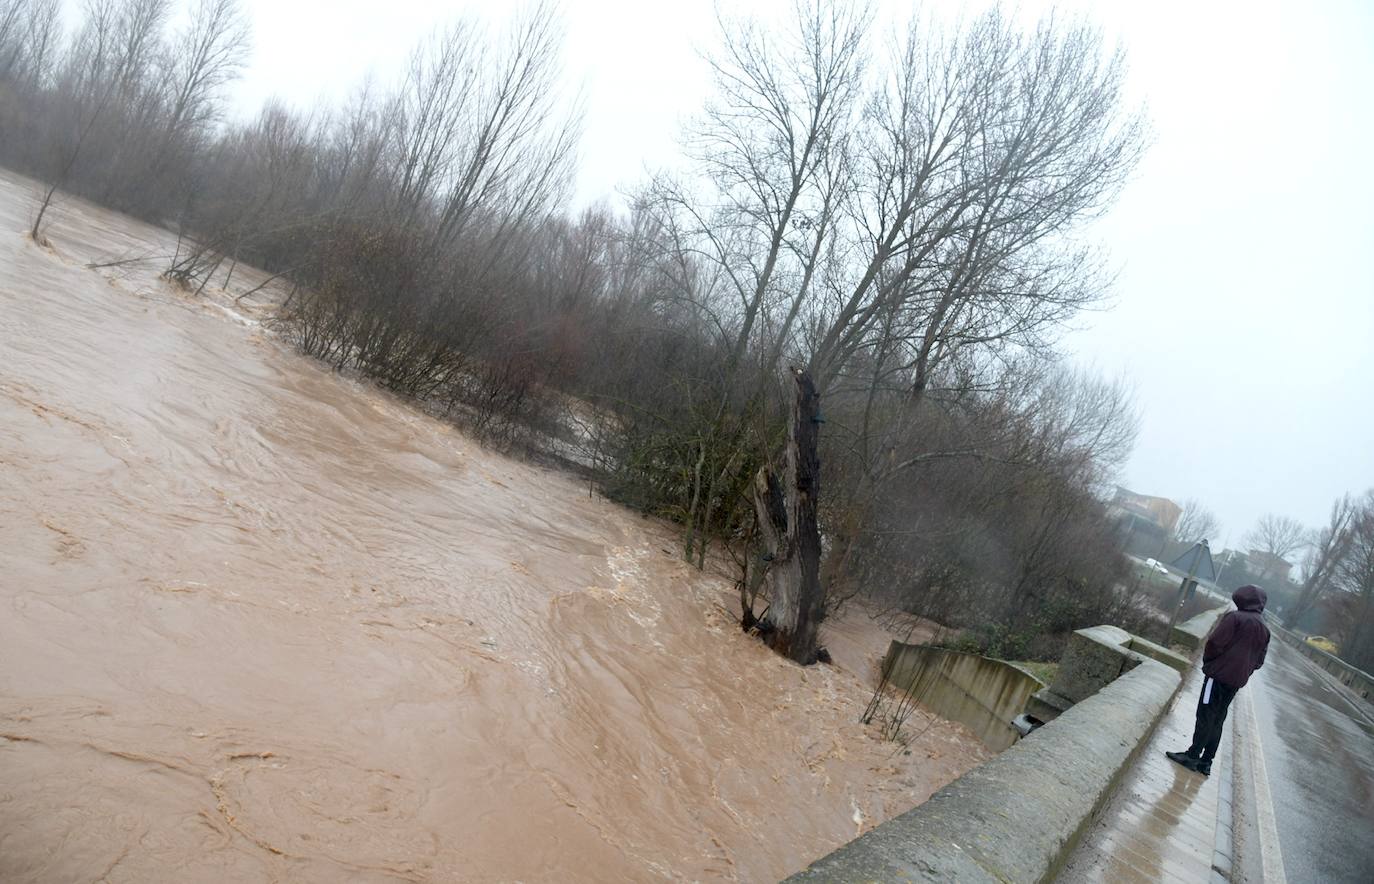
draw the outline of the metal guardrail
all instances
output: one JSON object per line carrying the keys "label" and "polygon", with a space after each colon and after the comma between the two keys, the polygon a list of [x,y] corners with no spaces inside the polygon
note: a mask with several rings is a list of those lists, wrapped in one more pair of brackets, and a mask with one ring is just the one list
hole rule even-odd
{"label": "metal guardrail", "polygon": [[1374,704],[1374,676],[1347,663],[1338,657],[1308,644],[1303,637],[1283,627],[1271,616],[1266,614],[1265,619],[1272,632],[1287,644],[1291,645],[1321,668],[1332,675],[1343,685],[1367,703]]}

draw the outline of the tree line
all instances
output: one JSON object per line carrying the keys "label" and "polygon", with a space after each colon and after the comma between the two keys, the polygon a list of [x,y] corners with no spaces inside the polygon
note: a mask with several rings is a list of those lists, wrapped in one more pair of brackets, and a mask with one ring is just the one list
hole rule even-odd
{"label": "tree line", "polygon": [[1361,495],[1344,494],[1332,503],[1326,525],[1311,531],[1303,529],[1300,523],[1286,517],[1267,515],[1261,518],[1248,538],[1261,551],[1285,550],[1277,555],[1304,552],[1301,583],[1286,601],[1282,613],[1284,627],[1317,626],[1339,642],[1339,656],[1358,668],[1374,672],[1374,488]]}
{"label": "tree line", "polygon": [[55,0],[0,0],[0,160],[46,183],[30,235],[41,242],[49,203],[71,192],[180,231],[184,245],[165,261],[164,276],[191,291],[229,287],[240,261],[271,272],[284,292],[273,321],[303,353],[375,381],[495,443],[558,458],[584,472],[609,496],[676,522],[684,558],[703,568],[719,552],[737,568],[742,624],[800,663],[820,656],[818,623],[851,597],[965,626],[984,649],[1053,654],[1037,637],[1123,616],[1121,540],[1106,520],[1101,493],[1133,443],[1135,417],[1127,388],[1063,366],[1054,345],[1070,320],[1104,301],[1112,279],[1089,226],[1115,199],[1148,141],[1144,115],[1124,97],[1125,59],[1088,23],[1057,16],[1026,26],[999,8],[951,25],[915,15],[894,33],[859,4],[799,1],[785,22],[725,18],[711,56],[712,93],[683,135],[683,166],[635,185],[624,209],[567,210],[581,125],[578,101],[562,87],[558,17],[549,5],[528,6],[499,28],[468,18],[436,31],[416,48],[395,83],[366,82],[339,105],[296,110],[272,102],[247,121],[226,114],[226,89],[248,60],[249,32],[237,0],[199,0],[174,28],[171,0],[87,0],[76,31],[63,33]]}
{"label": "tree line", "polygon": [[[1374,488],[1360,495],[1345,493],[1332,503],[1326,524],[1313,530],[1292,517],[1267,512],[1241,537],[1241,550],[1227,550],[1219,561],[1218,586],[1229,591],[1250,583],[1261,586],[1269,595],[1268,611],[1279,618],[1285,628],[1325,634],[1338,642],[1338,655],[1353,665],[1367,671],[1374,669]],[[1175,533],[1177,540],[1190,542],[1216,536],[1219,523],[1213,514],[1197,501],[1187,501]],[[1296,575],[1286,573],[1295,564]]]}

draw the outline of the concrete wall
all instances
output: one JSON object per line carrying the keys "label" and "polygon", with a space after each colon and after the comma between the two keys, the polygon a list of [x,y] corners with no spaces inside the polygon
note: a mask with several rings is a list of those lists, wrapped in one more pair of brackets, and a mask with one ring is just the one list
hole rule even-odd
{"label": "concrete wall", "polygon": [[879,826],[788,880],[794,882],[843,882],[956,881],[965,884],[1052,881],[1133,758],[1144,745],[1181,679],[1178,670],[1144,657],[1132,669],[996,757],[945,787],[917,808]]}
{"label": "concrete wall", "polygon": [[1333,675],[1356,695],[1370,703],[1374,703],[1374,676],[1350,665],[1333,655],[1307,644],[1302,637],[1281,627],[1277,623],[1265,618],[1272,633],[1280,639],[1293,647],[1321,668]]}
{"label": "concrete wall", "polygon": [[1058,716],[988,762],[951,783],[920,806],[877,827],[787,880],[795,882],[1045,882],[1053,879],[1152,732],[1190,664],[1185,658],[1110,625],[1078,630],[1070,640],[1053,685],[1031,699],[1052,693],[1063,706],[1052,711]]}
{"label": "concrete wall", "polygon": [[1015,743],[1019,735],[1010,722],[1023,711],[1031,694],[1044,686],[1038,679],[1008,663],[958,651],[892,641],[883,663],[884,671],[894,686],[911,691],[920,704],[939,716],[965,724],[993,751],[1002,751]]}

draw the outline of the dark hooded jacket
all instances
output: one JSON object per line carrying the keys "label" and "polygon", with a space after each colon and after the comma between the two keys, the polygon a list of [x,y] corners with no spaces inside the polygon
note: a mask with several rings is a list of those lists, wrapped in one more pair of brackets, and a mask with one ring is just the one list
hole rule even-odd
{"label": "dark hooded jacket", "polygon": [[1203,673],[1223,684],[1238,689],[1244,686],[1252,673],[1263,665],[1271,633],[1263,623],[1262,614],[1267,598],[1263,590],[1253,585],[1247,585],[1236,590],[1232,598],[1238,609],[1223,616],[1207,640],[1203,655]]}

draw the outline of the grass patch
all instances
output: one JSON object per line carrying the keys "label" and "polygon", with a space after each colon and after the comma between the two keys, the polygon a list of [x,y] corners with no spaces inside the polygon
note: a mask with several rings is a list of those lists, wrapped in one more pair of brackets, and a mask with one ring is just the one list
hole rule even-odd
{"label": "grass patch", "polygon": [[1024,661],[1007,661],[1029,672],[1047,686],[1052,683],[1057,673],[1060,664],[1056,662]]}

